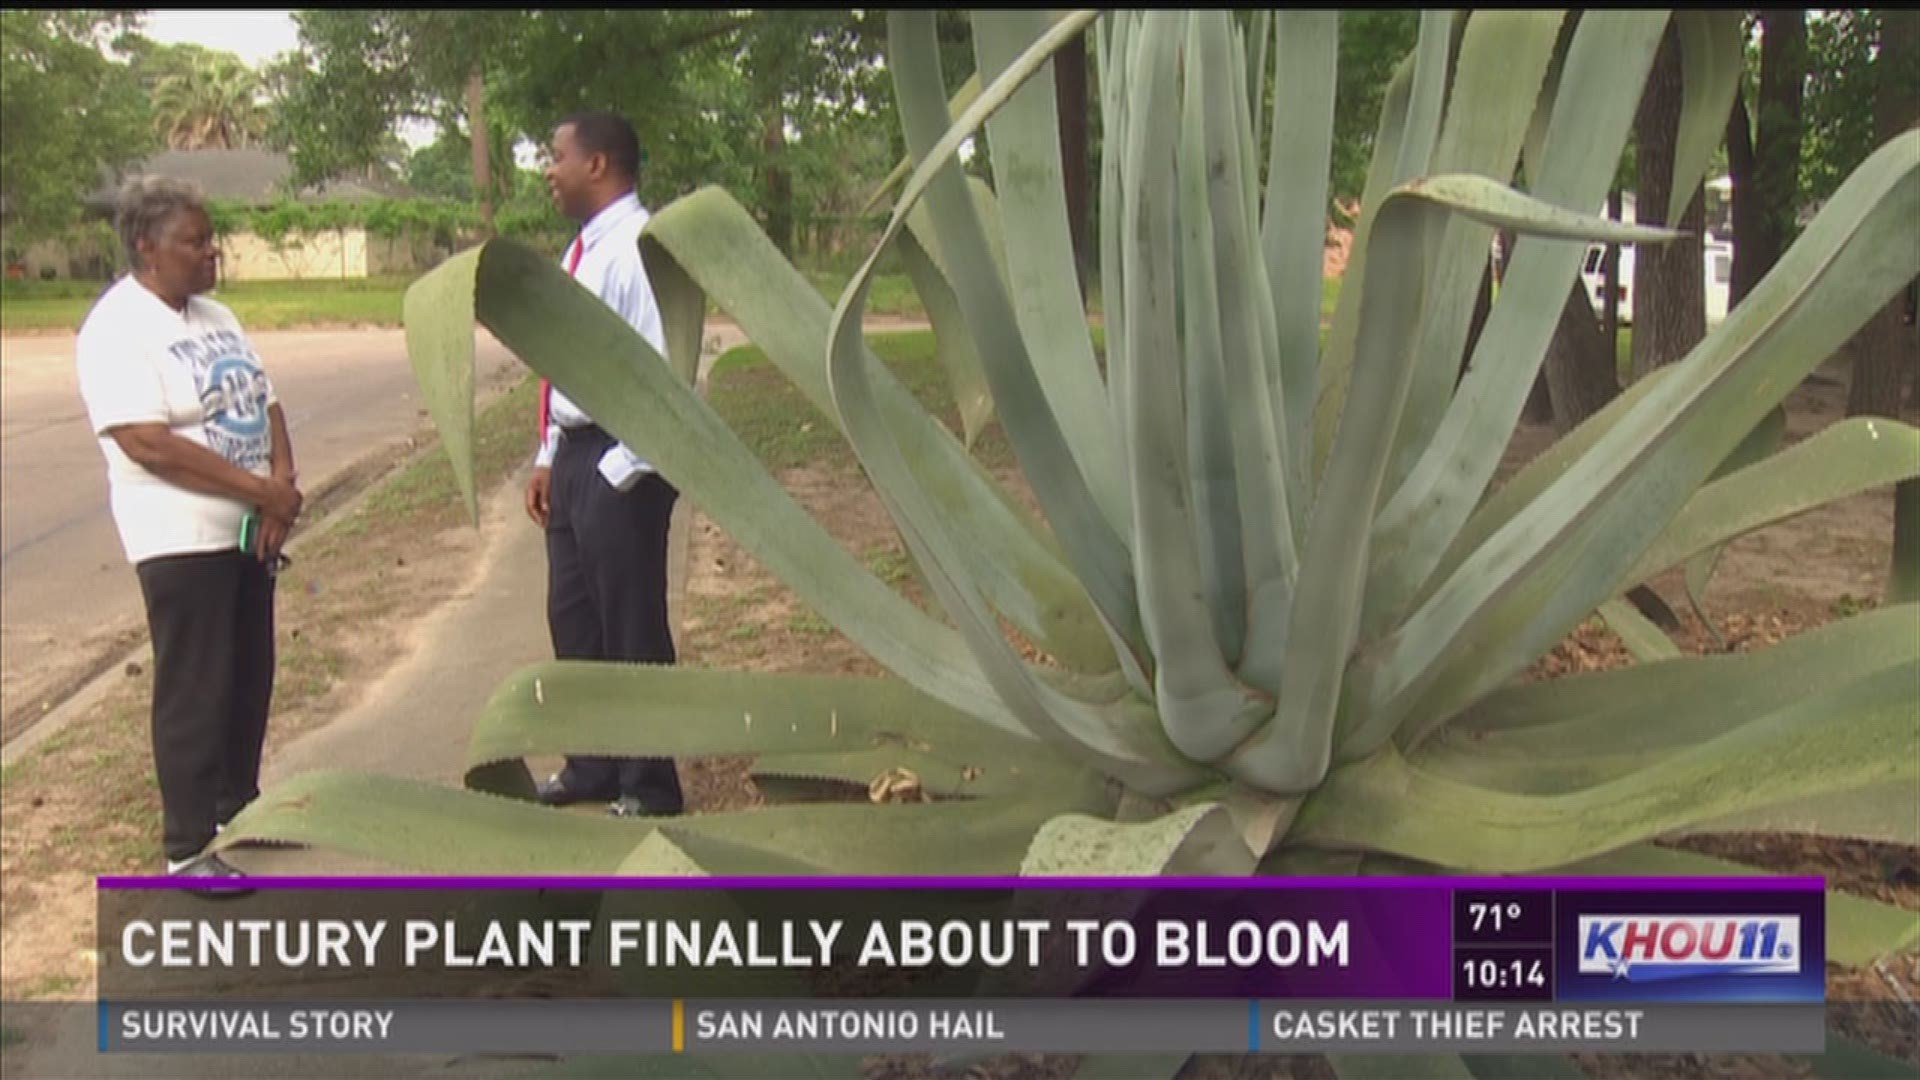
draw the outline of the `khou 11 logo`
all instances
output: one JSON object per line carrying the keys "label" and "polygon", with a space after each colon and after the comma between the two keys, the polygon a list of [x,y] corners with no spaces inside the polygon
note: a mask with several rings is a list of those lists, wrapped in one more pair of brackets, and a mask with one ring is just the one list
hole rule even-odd
{"label": "khou 11 logo", "polygon": [[1645,982],[1723,975],[1794,975],[1800,972],[1800,921],[1798,916],[1680,915],[1581,915],[1578,920],[1579,974],[1611,974],[1616,981]]}

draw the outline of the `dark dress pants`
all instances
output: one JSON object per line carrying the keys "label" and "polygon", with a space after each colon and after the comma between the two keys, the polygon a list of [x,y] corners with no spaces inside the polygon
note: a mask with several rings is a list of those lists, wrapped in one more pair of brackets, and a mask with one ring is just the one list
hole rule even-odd
{"label": "dark dress pants", "polygon": [[[556,658],[671,664],[676,658],[667,611],[667,541],[676,490],[657,473],[647,473],[627,492],[616,491],[599,473],[598,462],[615,441],[599,427],[565,430],[553,464],[549,521],[546,533],[549,572],[548,621]],[[561,781],[590,798],[636,797],[650,813],[679,813],[684,800],[672,759],[569,756]]]}

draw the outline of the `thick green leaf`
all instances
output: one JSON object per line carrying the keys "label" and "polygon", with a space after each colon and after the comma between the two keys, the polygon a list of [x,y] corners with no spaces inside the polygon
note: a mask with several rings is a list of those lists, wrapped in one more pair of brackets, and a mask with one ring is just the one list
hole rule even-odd
{"label": "thick green leaf", "polygon": [[[1008,279],[1020,331],[1031,348],[1039,384],[1064,437],[1111,528],[1124,534],[1130,521],[1127,490],[1118,466],[1119,444],[1086,322],[1066,206],[1053,69],[1050,62],[986,122],[995,186],[1006,228]],[[1051,24],[1045,10],[976,11],[972,20],[980,77],[990,84]]]}
{"label": "thick green leaf", "polygon": [[[1827,922],[1827,961],[1848,966],[1861,966],[1890,953],[1902,951],[1920,939],[1920,913],[1828,888],[1826,892]],[[1769,875],[1773,872],[1746,864],[1644,843],[1553,870],[1556,876],[1732,877]]]}
{"label": "thick green leaf", "polygon": [[[915,162],[910,154],[901,160],[876,188],[859,212],[862,216],[875,212],[883,206],[890,194],[911,175]],[[959,117],[977,100],[981,87],[981,79],[977,72],[968,77],[954,93],[948,103],[949,116],[955,120]]]}
{"label": "thick green leaf", "polygon": [[1443,729],[1443,737],[1424,744],[1418,741],[1440,725],[1433,721],[1405,732],[1415,766],[1466,782],[1520,792],[1550,793],[1623,775],[1639,764],[1730,731],[1745,721],[1798,701],[1818,701],[1869,674],[1920,660],[1920,606],[1908,605],[1863,614],[1801,634],[1762,652],[1694,658],[1560,678],[1506,688],[1482,700]]}
{"label": "thick green leaf", "polygon": [[[1363,622],[1365,639],[1374,640],[1403,616],[1496,471],[1555,329],[1585,245],[1560,244],[1524,237],[1517,242],[1507,273],[1467,370],[1425,452],[1379,511]],[[1529,191],[1537,198],[1586,213],[1600,205],[1630,130],[1639,93],[1652,64],[1667,17],[1664,12],[1588,11],[1575,30],[1557,87],[1557,95],[1540,155],[1528,164]],[[1472,303],[1469,295],[1455,302],[1463,307]]]}
{"label": "thick green leaf", "polygon": [[1861,839],[1920,848],[1920,783],[1899,782],[1880,786],[1783,803],[1698,824],[1679,830],[1679,835],[1699,835],[1744,832],[1779,832]]}
{"label": "thick green leaf", "polygon": [[1723,144],[1727,121],[1745,70],[1743,13],[1737,10],[1676,11],[1672,18],[1680,43],[1683,95],[1671,176],[1671,195],[1664,222],[1679,222],[1707,170],[1714,152]]}
{"label": "thick green leaf", "polygon": [[[603,875],[615,872],[653,831],[661,831],[699,865],[719,874],[780,867],[780,873],[1002,875],[1014,872],[1033,834],[1059,813],[1096,809],[1061,792],[1044,792],[1039,799],[968,801],[879,806],[846,804],[793,806],[737,812],[632,820],[566,811],[399,778],[324,771],[301,774],[260,797],[221,834],[219,848],[248,843],[296,843],[335,849],[394,865],[435,873],[502,875]],[[928,836],[965,835],[968,843],[929,848]]]}
{"label": "thick green leaf", "polygon": [[1475,1080],[1586,1080],[1587,1074],[1568,1057],[1535,1054],[1522,1056],[1508,1055],[1462,1055],[1461,1059]]}
{"label": "thick green leaf", "polygon": [[1404,136],[1397,148],[1391,186],[1397,187],[1427,175],[1432,171],[1432,156],[1440,135],[1446,101],[1455,13],[1442,10],[1427,10],[1422,13],[1414,55],[1415,63]]}
{"label": "thick green leaf", "polygon": [[1153,821],[1122,824],[1080,814],[1063,815],[1046,823],[1037,833],[1020,867],[1023,876],[1131,877],[1136,876],[1244,875],[1252,871],[1255,860],[1236,830],[1226,809],[1217,803],[1192,806]]}
{"label": "thick green leaf", "polygon": [[[1772,456],[1778,449],[1785,434],[1786,412],[1783,404],[1775,407],[1718,468],[1711,479],[1715,481]],[[1725,545],[1719,543],[1686,560],[1684,583],[1689,603],[1694,613],[1722,651],[1727,651],[1727,642],[1705,608],[1705,595]]]}
{"label": "thick green leaf", "polygon": [[1273,14],[1278,62],[1261,239],[1277,333],[1278,379],[1271,396],[1276,430],[1283,436],[1290,488],[1297,503],[1293,532],[1302,532],[1313,442],[1311,430],[1319,367],[1322,282],[1326,241],[1325,209],[1329,187],[1338,46],[1338,17],[1336,12],[1284,9]]}
{"label": "thick green leaf", "polygon": [[1910,1080],[1915,1075],[1916,1065],[1910,1061],[1890,1057],[1870,1047],[1829,1031],[1826,1053],[1813,1058],[1814,1075],[1825,1080]]}
{"label": "thick green leaf", "polygon": [[[1151,791],[1176,791],[1192,785],[1195,769],[1182,760],[1139,703],[1119,687],[1111,700],[1091,701],[1071,697],[1021,660],[1002,636],[996,618],[971,582],[954,570],[965,565],[956,549],[962,540],[937,511],[900,460],[899,447],[878,410],[868,372],[873,361],[858,344],[857,326],[878,257],[901,229],[906,214],[959,147],[963,131],[975,130],[984,118],[1086,21],[1082,15],[1064,20],[988,87],[966,116],[924,156],[873,255],[857,270],[840,302],[829,339],[829,377],[851,441],[935,592],[1003,701],[1031,731],[1062,746],[1082,746],[1078,752],[1101,769]],[[907,48],[907,59],[936,49],[930,23],[902,16],[889,39],[894,46]]]}
{"label": "thick green leaf", "polygon": [[[1442,132],[1434,154],[1432,173],[1473,173],[1504,182],[1511,180],[1557,38],[1564,11],[1477,11],[1467,20]],[[1429,445],[1453,395],[1476,298],[1489,261],[1494,229],[1469,219],[1449,219],[1428,267],[1415,347],[1418,355],[1407,405],[1397,429],[1383,493],[1395,492]]]}
{"label": "thick green leaf", "polygon": [[[949,129],[931,12],[889,14],[889,58],[908,144],[920,165],[907,183],[895,212],[896,220],[927,196],[953,286],[979,348],[1001,422],[1030,483],[1078,577],[1106,621],[1129,643],[1140,643],[1127,542],[1106,519],[1038,377],[1005,286],[994,265],[980,220],[953,155],[963,140],[979,130],[986,118],[1007,102],[1032,70],[995,80]],[[1046,35],[1042,57],[1084,28],[1093,15],[1082,12],[1060,20]]]}
{"label": "thick green leaf", "polygon": [[1321,350],[1312,426],[1312,463],[1307,471],[1310,485],[1297,501],[1311,502],[1345,404],[1359,325],[1360,302],[1365,281],[1365,260],[1375,214],[1374,210],[1394,187],[1393,168],[1400,144],[1404,142],[1416,56],[1408,55],[1397,66],[1385,92],[1362,199],[1363,212],[1355,227],[1342,287],[1326,342]]}
{"label": "thick green leaf", "polygon": [[918,211],[910,221],[908,234],[901,239],[901,260],[922,302],[935,335],[937,359],[948,376],[950,387],[962,421],[964,444],[970,449],[992,417],[993,405],[977,351],[955,297],[936,259],[925,246],[932,227]]}
{"label": "thick green leaf", "polygon": [[978,767],[993,793],[1021,790],[999,763],[1022,762],[1027,781],[1071,788],[1080,769],[1027,736],[992,728],[893,679],[713,671],[675,666],[549,661],[519,670],[499,687],[479,719],[469,749],[467,786],[489,791],[493,766],[538,755],[575,754],[663,757],[751,754],[780,757],[809,753],[850,755],[885,747],[945,757],[955,768]]}
{"label": "thick green leaf", "polygon": [[[1035,525],[940,423],[931,417],[884,366],[874,374],[881,406],[922,483],[969,539],[964,549],[969,573],[1003,614],[1051,655],[1083,671],[1112,670],[1112,650],[1082,587]],[[815,289],[781,257],[747,211],[722,190],[709,187],[670,205],[650,220],[641,244],[666,256],[648,264],[674,262],[727,312],[803,395],[835,424],[842,424],[827,385],[823,352],[831,311]],[[672,300],[662,297],[663,309],[672,310]]]}
{"label": "thick green leaf", "polygon": [[1564,475],[1476,551],[1399,629],[1366,650],[1356,662],[1356,709],[1373,729],[1355,748],[1364,753],[1411,715],[1447,716],[1516,674],[1613,593],[1691,493],[1789,390],[1920,269],[1920,250],[1901,230],[1920,210],[1920,133],[1907,133],[1884,147],[1859,168],[1748,299],[1680,365],[1680,371],[1649,392]]}
{"label": "thick green leaf", "polygon": [[1610,630],[1620,637],[1623,643],[1635,659],[1644,663],[1680,658],[1681,652],[1669,636],[1629,602],[1619,597],[1600,605],[1598,612]]}
{"label": "thick green leaf", "polygon": [[478,253],[456,256],[441,270],[424,275],[409,286],[403,298],[403,318],[408,355],[429,414],[434,423],[471,521],[478,523],[478,508],[474,477],[474,344],[475,300],[471,267],[462,268],[464,258],[478,262]]}
{"label": "thick green leaf", "polygon": [[1899,781],[1920,780],[1920,717],[1912,705],[1912,688],[1920,677],[1920,661],[1874,673],[1820,699],[1792,704],[1614,780],[1557,795],[1520,795],[1461,783],[1409,765],[1392,747],[1337,771],[1304,804],[1293,835],[1309,845],[1362,847],[1473,871],[1528,871],[1575,861],[1696,823],[1768,804]]}
{"label": "thick green leaf", "polygon": [[1862,417],[1834,424],[1798,444],[1701,488],[1635,566],[1627,580],[1639,582],[1701,551],[1744,534],[1855,493],[1896,483],[1920,475],[1920,429],[1882,418]]}
{"label": "thick green leaf", "polygon": [[[1418,308],[1423,294],[1425,251],[1450,212],[1532,234],[1583,236],[1657,236],[1546,205],[1482,176],[1448,175],[1417,181],[1390,194],[1380,207],[1369,241],[1396,257],[1369,264],[1351,392],[1324,479],[1325,491],[1342,493],[1338,499],[1317,503],[1301,558],[1302,576],[1290,615],[1287,652],[1281,670],[1282,691],[1276,718],[1236,753],[1230,772],[1237,777],[1273,792],[1304,792],[1319,781],[1329,764],[1334,717],[1348,660],[1359,630],[1374,506],[1388,466],[1390,443],[1378,433],[1394,430],[1408,393],[1417,354],[1412,348],[1413,322],[1391,313]],[[1367,731],[1342,734],[1367,738]]]}

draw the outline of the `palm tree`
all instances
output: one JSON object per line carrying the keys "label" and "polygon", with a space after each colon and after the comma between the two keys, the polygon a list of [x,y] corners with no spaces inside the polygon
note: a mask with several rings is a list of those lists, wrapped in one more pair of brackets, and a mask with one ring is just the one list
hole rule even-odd
{"label": "palm tree", "polygon": [[234,57],[219,55],[198,56],[190,66],[161,80],[155,90],[154,105],[157,128],[172,149],[236,149],[255,145],[263,139],[267,124],[267,114],[259,99],[263,84],[258,74]]}

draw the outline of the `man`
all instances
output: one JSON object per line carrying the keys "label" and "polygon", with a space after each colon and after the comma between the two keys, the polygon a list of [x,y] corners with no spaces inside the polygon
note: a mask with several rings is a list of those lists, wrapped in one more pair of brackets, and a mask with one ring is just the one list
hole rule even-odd
{"label": "man", "polygon": [[[555,654],[558,659],[668,663],[675,661],[666,603],[666,558],[669,522],[677,491],[646,462],[607,433],[563,393],[543,384],[541,443],[526,496],[527,512],[545,530],[549,569],[548,622]],[[636,133],[625,119],[604,111],[570,116],[555,129],[546,181],[560,211],[583,226],[562,260],[577,281],[619,314],[660,353],[666,352],[662,322],[638,248],[638,236],[650,215],[634,194],[640,155]],[[577,756],[537,788],[542,803],[564,805],[586,800],[612,800],[610,812],[617,816],[680,813],[684,802],[673,761]]]}

